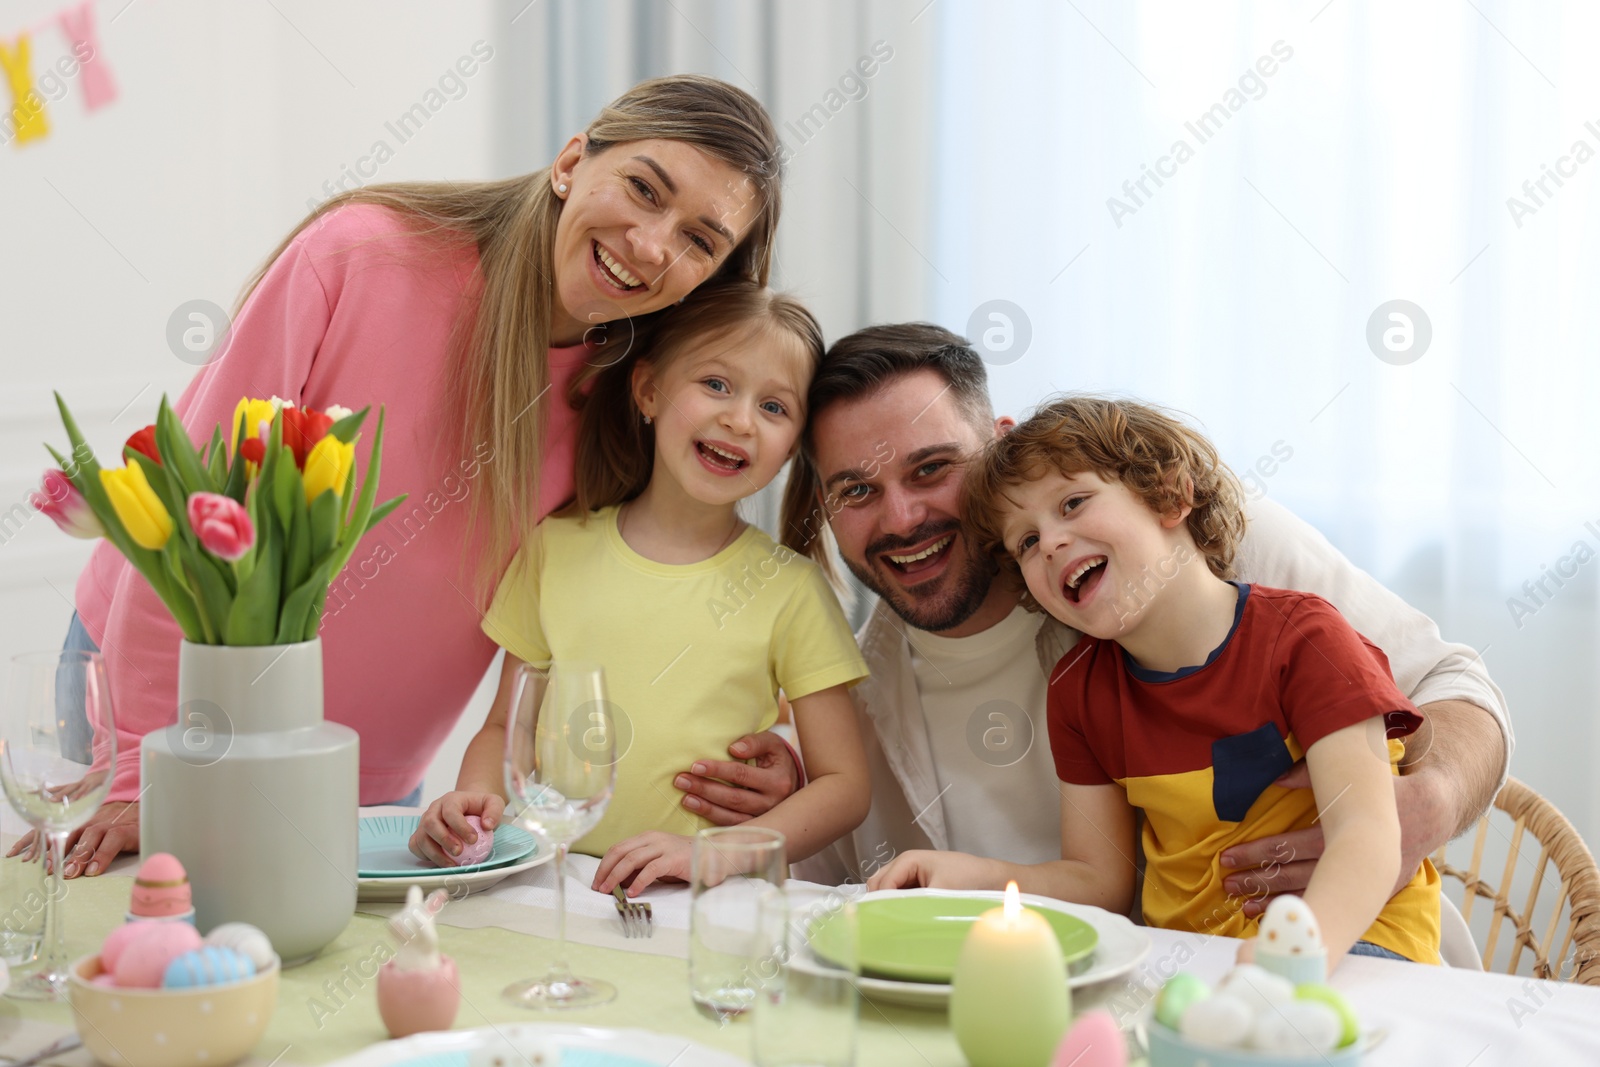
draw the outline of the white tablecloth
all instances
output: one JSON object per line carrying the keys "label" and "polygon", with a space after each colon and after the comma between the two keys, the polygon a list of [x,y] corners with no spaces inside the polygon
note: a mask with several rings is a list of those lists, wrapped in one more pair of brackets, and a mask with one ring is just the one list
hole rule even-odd
{"label": "white tablecloth", "polygon": [[[1362,957],[1350,956],[1339,965],[1330,982],[1350,999],[1367,1028],[1385,1030],[1387,1035],[1363,1062],[1373,1067],[1600,1067],[1600,988]],[[642,896],[652,903],[658,933],[649,940],[625,939],[611,898],[588,889],[599,860],[576,855],[568,858],[568,936],[584,943],[654,954],[688,956],[688,890],[683,885],[657,885]],[[1153,951],[1126,981],[1107,983],[1077,998],[1077,1007],[1104,1007],[1126,1026],[1152,1002],[1157,988],[1179,970],[1188,970],[1213,984],[1233,965],[1238,941],[1149,928]],[[515,875],[490,890],[448,905],[439,921],[461,926],[496,926],[547,936],[554,935],[555,866],[549,864]],[[363,904],[361,909],[386,914],[395,905]],[[404,813],[404,809],[375,809],[374,814]]]}

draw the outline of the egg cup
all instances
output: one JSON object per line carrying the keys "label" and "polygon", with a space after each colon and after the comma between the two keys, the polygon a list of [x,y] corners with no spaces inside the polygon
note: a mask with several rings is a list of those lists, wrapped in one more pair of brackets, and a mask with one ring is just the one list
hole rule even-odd
{"label": "egg cup", "polygon": [[192,926],[196,925],[194,908],[190,907],[187,911],[172,915],[158,916],[136,914],[130,910],[125,915],[125,922],[154,922],[158,923],[173,922],[185,922]]}
{"label": "egg cup", "polygon": [[1326,983],[1328,974],[1327,955],[1325,949],[1289,955],[1268,954],[1258,947],[1254,962],[1267,971],[1285,978],[1297,986],[1310,983]]}

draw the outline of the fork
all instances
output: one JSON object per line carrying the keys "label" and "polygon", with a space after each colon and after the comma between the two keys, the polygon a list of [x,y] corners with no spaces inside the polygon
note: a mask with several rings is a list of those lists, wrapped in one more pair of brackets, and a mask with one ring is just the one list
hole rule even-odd
{"label": "fork", "polygon": [[623,887],[619,885],[613,888],[613,894],[616,899],[616,906],[624,927],[625,937],[632,938],[638,937],[647,938],[652,937],[654,932],[652,910],[650,902],[629,900]]}

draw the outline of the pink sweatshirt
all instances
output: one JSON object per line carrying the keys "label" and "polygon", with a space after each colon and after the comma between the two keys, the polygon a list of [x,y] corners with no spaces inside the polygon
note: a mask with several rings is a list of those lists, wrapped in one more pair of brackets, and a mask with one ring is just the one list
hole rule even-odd
{"label": "pink sweatshirt", "polygon": [[[487,440],[465,459],[442,447],[451,332],[463,301],[476,301],[482,285],[474,250],[447,251],[404,233],[404,223],[386,208],[359,204],[334,211],[301,233],[275,262],[237,318],[226,350],[196,376],[174,408],[196,441],[210,438],[213,426],[229,421],[240,397],[277,397],[316,408],[373,406],[356,449],[363,474],[380,403],[387,408],[379,501],[408,492],[407,502],[364,538],[330,591],[322,624],[326,717],[360,732],[361,803],[392,802],[414,789],[468,702],[497,652],[469,598],[479,545],[464,553],[468,499],[494,455]],[[119,758],[110,799],[133,800],[139,793],[139,742],[144,734],[176,722],[178,654],[183,634],[145,581],[108,542],[100,544],[76,586],[76,608],[105,657],[119,734]],[[582,345],[551,350],[540,516],[571,496],[577,416],[560,398],[589,351]]]}

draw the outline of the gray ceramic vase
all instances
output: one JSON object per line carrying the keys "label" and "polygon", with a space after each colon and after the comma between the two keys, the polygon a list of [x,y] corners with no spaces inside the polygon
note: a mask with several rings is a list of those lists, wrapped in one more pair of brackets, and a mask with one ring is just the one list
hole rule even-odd
{"label": "gray ceramic vase", "polygon": [[145,737],[142,744],[140,826],[142,855],[170,852],[184,864],[192,887],[196,926],[203,933],[224,922],[242,921],[263,929],[286,966],[309,959],[340,935],[354,914],[357,892],[359,797],[359,738],[350,727],[323,721],[322,645],[318,639],[291,645],[241,647],[181,644],[177,723]]}

